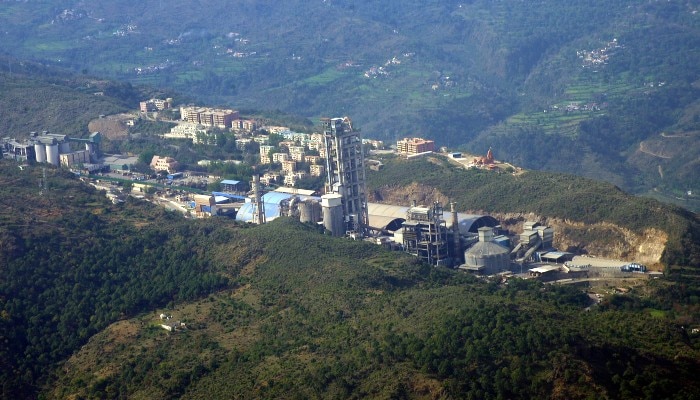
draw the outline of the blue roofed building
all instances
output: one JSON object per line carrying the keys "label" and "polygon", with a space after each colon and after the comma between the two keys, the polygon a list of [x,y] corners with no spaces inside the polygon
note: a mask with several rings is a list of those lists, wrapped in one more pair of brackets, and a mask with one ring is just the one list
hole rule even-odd
{"label": "blue roofed building", "polygon": [[241,193],[245,191],[245,186],[242,181],[232,180],[221,180],[220,185],[222,192],[233,193]]}
{"label": "blue roofed building", "polygon": [[[264,205],[265,215],[265,220],[268,222],[280,216],[280,213],[284,203],[290,201],[288,200],[294,196],[292,194],[275,192],[268,192],[262,196],[262,201]],[[246,199],[246,203],[239,209],[236,215],[236,220],[244,222],[252,222],[253,220],[254,205],[250,199]]]}

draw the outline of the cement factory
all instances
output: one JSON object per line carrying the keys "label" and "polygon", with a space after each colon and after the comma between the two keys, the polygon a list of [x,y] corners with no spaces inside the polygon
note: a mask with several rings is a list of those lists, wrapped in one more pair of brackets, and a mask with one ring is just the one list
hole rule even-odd
{"label": "cement factory", "polygon": [[[0,147],[2,151],[2,158],[14,159],[19,162],[32,162],[43,163],[70,168],[79,165],[89,170],[92,165],[95,170],[102,167],[97,164],[100,150],[101,136],[100,132],[94,132],[87,138],[73,138],[66,135],[54,134],[45,131],[41,133],[31,132],[29,139],[21,142],[10,138],[0,139]],[[73,149],[72,142],[83,149]]]}
{"label": "cement factory", "polygon": [[427,205],[413,203],[408,207],[367,202],[364,167],[365,161],[359,132],[353,130],[348,118],[322,119],[326,149],[326,164],[328,175],[324,194],[318,197],[311,191],[284,187],[264,194],[258,177],[253,178],[251,196],[246,198],[236,213],[236,220],[259,224],[284,216],[296,217],[303,223],[320,224],[329,235],[369,241],[393,250],[406,252],[429,264],[461,269],[479,275],[487,276],[523,272],[525,265],[530,276],[554,276],[556,272],[593,273],[598,267],[609,274],[644,271],[634,265],[622,262],[615,265],[592,266],[589,258],[576,257],[571,253],[558,251],[553,248],[554,229],[534,221],[524,222],[521,234],[509,235],[492,216],[457,213],[455,203],[449,203],[449,211],[439,202]]}
{"label": "cement factory", "polygon": [[[318,197],[314,191],[284,187],[270,191],[268,185],[264,189],[259,175],[254,173],[251,185],[252,190],[246,194],[238,181],[221,181],[224,191],[192,196],[189,207],[199,217],[219,214],[235,216],[236,220],[249,223],[263,224],[279,217],[295,217],[302,222],[321,226],[328,235],[369,241],[393,250],[406,252],[431,265],[457,268],[477,275],[488,276],[511,273],[524,272],[525,265],[530,276],[554,276],[559,272],[613,276],[617,274],[643,273],[647,270],[643,265],[625,262],[603,261],[558,251],[553,248],[554,230],[535,221],[524,222],[521,233],[514,235],[500,227],[499,221],[491,216],[457,213],[455,203],[449,203],[449,211],[439,202],[401,206],[367,202],[365,167],[366,163],[360,131],[353,130],[350,118],[325,118],[321,120],[326,172],[325,193]],[[79,165],[82,169],[97,170],[104,167],[99,158],[101,136],[98,131],[83,139],[42,132],[33,134],[23,143],[7,138],[0,140],[3,156],[22,162],[46,163],[69,168]]]}

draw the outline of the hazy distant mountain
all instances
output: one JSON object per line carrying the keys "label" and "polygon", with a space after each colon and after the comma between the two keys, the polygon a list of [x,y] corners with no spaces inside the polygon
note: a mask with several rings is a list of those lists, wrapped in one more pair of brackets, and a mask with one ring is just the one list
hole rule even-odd
{"label": "hazy distant mountain", "polygon": [[498,157],[532,168],[565,171],[600,178],[641,193],[655,187],[674,197],[700,186],[699,142],[700,112],[698,77],[700,30],[696,4],[684,1],[642,2],[627,0],[585,2],[487,0],[426,2],[422,1],[285,1],[270,3],[254,1],[116,1],[106,2],[60,1],[2,3],[0,50],[18,56],[53,62],[90,74],[129,80],[134,83],[173,88],[193,95],[207,103],[224,103],[243,108],[277,109],[307,116],[350,115],[367,136],[392,141],[401,136],[418,135],[433,138],[440,144],[482,152],[492,145]]}

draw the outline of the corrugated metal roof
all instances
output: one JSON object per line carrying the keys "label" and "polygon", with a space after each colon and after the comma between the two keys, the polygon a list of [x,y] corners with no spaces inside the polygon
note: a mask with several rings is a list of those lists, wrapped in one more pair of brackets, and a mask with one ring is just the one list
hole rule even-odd
{"label": "corrugated metal roof", "polygon": [[[369,226],[377,228],[384,228],[392,221],[396,219],[405,219],[409,207],[384,204],[374,203],[368,203],[368,212]],[[493,217],[486,215],[478,215],[462,213],[458,213],[458,218],[460,231],[463,235],[469,232],[477,232],[478,228],[486,226],[491,227],[498,225],[498,221]],[[452,214],[448,211],[443,214],[447,227],[451,229],[452,225]]]}
{"label": "corrugated metal roof", "polygon": [[303,189],[284,187],[279,187],[274,190],[274,191],[282,193],[294,194],[298,195],[309,196],[313,196],[316,192],[317,191]]}
{"label": "corrugated metal roof", "polygon": [[245,196],[237,195],[225,192],[212,192],[212,195],[215,196],[222,196],[230,199],[239,200],[246,200],[246,198]]}
{"label": "corrugated metal roof", "polygon": [[541,258],[553,259],[557,259],[568,255],[572,255],[572,253],[557,251],[549,251],[551,252],[547,252],[540,255]]}
{"label": "corrugated metal roof", "polygon": [[276,192],[267,192],[269,193],[265,193],[262,197],[263,202],[267,204],[269,203],[276,204],[280,204],[282,201],[290,198],[293,197],[291,194]]}
{"label": "corrugated metal roof", "polygon": [[[238,211],[235,219],[238,221],[247,222],[251,222],[253,219],[253,203],[244,203]],[[265,203],[265,218],[267,222],[273,220],[279,216],[279,204],[271,204]]]}
{"label": "corrugated metal roof", "polygon": [[509,253],[509,249],[505,247],[494,242],[478,242],[468,249],[465,254],[483,256],[496,255]]}
{"label": "corrugated metal roof", "polygon": [[223,184],[236,185],[240,183],[240,181],[232,180],[223,180],[219,183]]}
{"label": "corrugated metal roof", "polygon": [[529,270],[529,271],[542,274],[553,271],[555,271],[559,270],[559,266],[542,266],[530,269]]}
{"label": "corrugated metal roof", "polygon": [[630,263],[630,261],[614,260],[594,257],[574,256],[571,262],[574,265],[590,265],[594,267],[613,268],[617,268],[621,267]]}

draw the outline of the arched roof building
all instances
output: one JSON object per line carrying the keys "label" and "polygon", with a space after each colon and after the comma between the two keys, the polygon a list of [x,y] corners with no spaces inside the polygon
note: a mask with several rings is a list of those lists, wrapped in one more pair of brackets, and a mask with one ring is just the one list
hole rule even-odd
{"label": "arched roof building", "polygon": [[[391,231],[399,230],[405,221],[407,212],[409,207],[391,205],[375,203],[368,203],[369,226],[376,229]],[[482,227],[495,227],[500,223],[494,217],[486,215],[479,215],[462,213],[458,213],[458,221],[461,234],[474,233],[478,233],[478,229]],[[452,219],[450,213],[445,213],[446,224],[448,228],[452,229]]]}
{"label": "arched roof building", "polygon": [[[280,216],[280,205],[285,201],[289,200],[294,195],[290,194],[277,192],[268,192],[261,197],[265,208],[265,220],[268,222]],[[246,202],[238,211],[236,215],[236,221],[249,222],[253,221],[253,202]]]}

